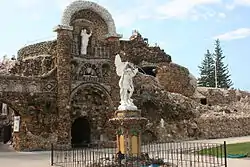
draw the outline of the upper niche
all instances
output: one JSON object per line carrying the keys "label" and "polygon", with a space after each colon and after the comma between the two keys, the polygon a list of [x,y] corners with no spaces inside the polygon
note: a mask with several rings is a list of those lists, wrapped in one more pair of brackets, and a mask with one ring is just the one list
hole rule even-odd
{"label": "upper niche", "polygon": [[95,45],[99,42],[97,41],[101,41],[105,39],[105,35],[108,34],[108,27],[106,23],[101,16],[91,10],[87,9],[86,9],[76,12],[71,18],[71,23],[70,25],[74,27],[73,34],[79,38],[80,38],[80,34],[82,29],[86,29],[89,33],[91,31],[93,32],[90,40],[90,44],[92,45]]}

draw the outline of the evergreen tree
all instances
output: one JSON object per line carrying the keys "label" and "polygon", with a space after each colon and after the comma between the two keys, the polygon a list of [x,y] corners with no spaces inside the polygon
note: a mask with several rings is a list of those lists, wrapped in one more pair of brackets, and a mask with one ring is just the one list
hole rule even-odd
{"label": "evergreen tree", "polygon": [[214,72],[215,70],[214,65],[214,61],[213,56],[208,49],[207,52],[204,56],[204,60],[202,62],[201,66],[198,66],[198,67],[200,71],[200,78],[198,78],[198,85],[204,87],[215,87],[215,77]]}
{"label": "evergreen tree", "polygon": [[232,86],[233,84],[230,78],[231,75],[229,73],[228,65],[225,65],[223,61],[225,57],[221,48],[219,39],[218,38],[215,42],[215,48],[213,56],[214,54],[215,64],[216,74],[214,73],[217,77],[217,87],[220,88],[228,88]]}

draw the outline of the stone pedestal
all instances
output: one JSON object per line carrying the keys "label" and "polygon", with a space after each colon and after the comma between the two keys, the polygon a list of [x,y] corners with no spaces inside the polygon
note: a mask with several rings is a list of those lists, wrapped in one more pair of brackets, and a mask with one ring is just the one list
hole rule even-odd
{"label": "stone pedestal", "polygon": [[141,113],[140,110],[123,110],[121,111],[119,110],[115,112],[114,118],[113,118],[109,120],[115,127],[117,131],[117,152],[131,156],[139,156],[141,152],[141,131],[143,127],[146,123],[147,119],[143,117],[141,117]]}

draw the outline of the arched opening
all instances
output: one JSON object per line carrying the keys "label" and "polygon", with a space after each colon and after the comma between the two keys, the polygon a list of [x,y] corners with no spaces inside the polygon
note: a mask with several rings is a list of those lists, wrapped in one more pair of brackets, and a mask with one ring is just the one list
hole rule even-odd
{"label": "arched opening", "polygon": [[104,21],[107,25],[108,31],[109,36],[116,37],[122,37],[121,35],[116,33],[116,29],[114,21],[111,14],[103,7],[94,2],[86,1],[75,1],[68,5],[67,7],[64,11],[63,14],[61,24],[66,26],[70,26],[71,21],[74,14],[80,11],[84,10],[88,10],[88,9],[99,15]]}
{"label": "arched opening", "polygon": [[146,67],[141,67],[143,68],[139,69],[139,72],[143,73],[147,75],[150,75],[156,77],[156,67],[148,66]]}
{"label": "arched opening", "polygon": [[103,77],[108,77],[110,74],[110,66],[107,64],[103,64],[102,67],[102,73]]}
{"label": "arched opening", "polygon": [[10,125],[4,125],[3,128],[3,143],[5,144],[12,140],[12,126]]}
{"label": "arched opening", "polygon": [[19,114],[8,104],[4,101],[1,100],[0,103],[0,142],[4,144],[7,144],[12,145],[13,143],[13,130],[14,120],[14,116],[18,116]]}
{"label": "arched opening", "polygon": [[[72,118],[87,117],[90,123],[90,127],[91,129],[89,130],[91,134],[91,143],[97,142],[100,141],[100,135],[103,134],[109,134],[108,131],[108,127],[109,125],[108,120],[113,114],[113,109],[112,111],[113,106],[112,102],[107,90],[105,88],[98,84],[93,85],[92,83],[90,84],[87,83],[79,86],[73,91],[71,95],[72,113]],[[88,131],[85,128],[84,131]]]}
{"label": "arched opening", "polygon": [[78,117],[73,123],[71,129],[71,141],[72,147],[85,147],[90,143],[91,139],[91,133],[90,124],[87,118],[85,117]]}

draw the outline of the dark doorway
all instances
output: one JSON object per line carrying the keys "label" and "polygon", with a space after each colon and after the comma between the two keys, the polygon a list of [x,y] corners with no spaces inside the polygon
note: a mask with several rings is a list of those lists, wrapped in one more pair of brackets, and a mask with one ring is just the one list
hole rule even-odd
{"label": "dark doorway", "polygon": [[201,104],[203,105],[207,105],[207,99],[205,98],[201,98],[200,101]]}
{"label": "dark doorway", "polygon": [[143,68],[139,69],[139,72],[143,73],[147,75],[150,75],[156,77],[156,67],[141,67]]}
{"label": "dark doorway", "polygon": [[81,118],[77,118],[72,125],[71,130],[71,141],[72,147],[86,147],[90,142],[90,134],[91,134],[89,121],[84,117],[79,117]]}
{"label": "dark doorway", "polygon": [[8,126],[4,126],[3,129],[3,143],[5,144],[9,141],[11,140],[12,134],[12,129],[11,125],[6,125]]}

